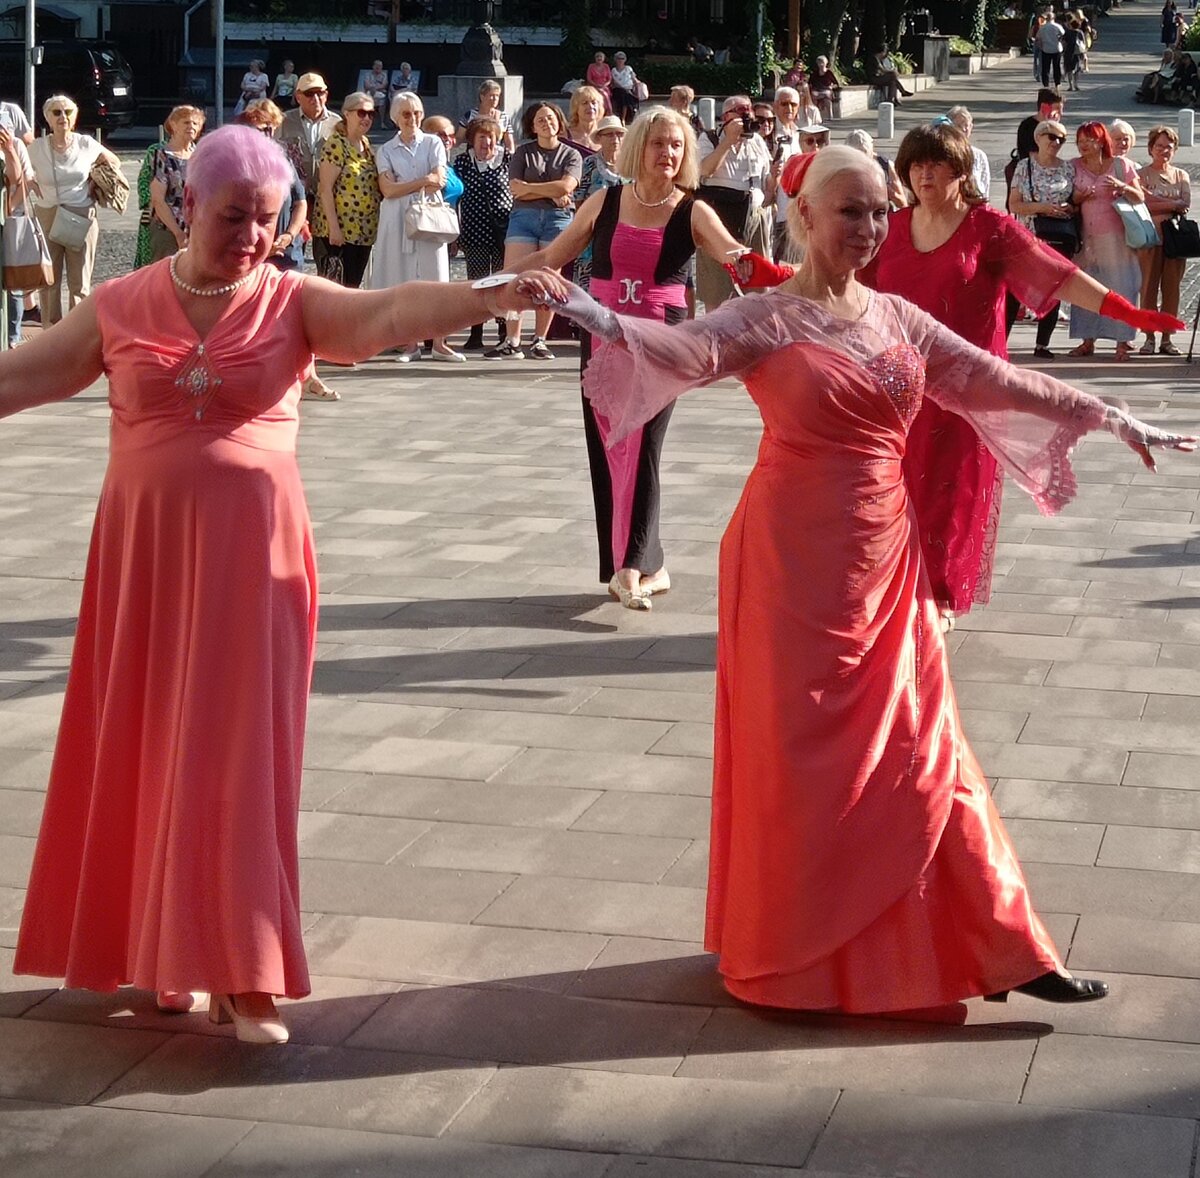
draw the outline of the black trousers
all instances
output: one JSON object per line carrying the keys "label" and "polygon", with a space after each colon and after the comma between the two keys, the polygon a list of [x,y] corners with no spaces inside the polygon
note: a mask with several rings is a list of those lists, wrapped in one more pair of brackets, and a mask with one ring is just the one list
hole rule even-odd
{"label": "black trousers", "polygon": [[[329,270],[334,261],[340,261],[342,273],[336,280],[342,285],[349,288],[360,288],[369,260],[372,246],[348,243],[338,246],[332,245],[327,238],[313,237],[314,260],[317,260],[319,271],[323,276],[330,277]],[[323,259],[319,259],[318,250],[318,242],[322,251]]]}
{"label": "black trousers", "polygon": [[[1052,335],[1057,325],[1060,303],[1056,301],[1050,309],[1038,319],[1036,333],[1036,347],[1048,347]],[[1018,313],[1020,303],[1010,292],[1006,297],[1006,311],[1005,315],[1006,335],[1010,334]]]}
{"label": "black trousers", "polygon": [[1041,82],[1043,87],[1048,87],[1051,70],[1053,71],[1055,88],[1061,84],[1062,76],[1062,53],[1050,54],[1043,51],[1041,59]]}
{"label": "black trousers", "polygon": [[[643,426],[635,482],[628,540],[624,554],[614,554],[612,546],[612,524],[615,505],[607,455],[590,401],[583,396],[582,408],[595,511],[599,558],[599,581],[608,583],[618,568],[634,568],[644,575],[655,573],[664,566],[664,554],[659,533],[661,490],[659,468],[662,449],[673,408],[670,404]],[[591,336],[581,331],[581,371],[586,369],[591,350]],[[678,321],[686,312],[678,308],[668,308],[667,322]]]}

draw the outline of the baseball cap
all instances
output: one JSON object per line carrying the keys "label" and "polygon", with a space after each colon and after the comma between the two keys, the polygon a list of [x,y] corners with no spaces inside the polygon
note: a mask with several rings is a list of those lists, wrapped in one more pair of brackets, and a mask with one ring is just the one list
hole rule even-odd
{"label": "baseball cap", "polygon": [[297,90],[302,93],[311,90],[319,89],[328,91],[328,87],[324,79],[319,73],[313,72],[309,72],[302,75],[299,79],[297,85]]}

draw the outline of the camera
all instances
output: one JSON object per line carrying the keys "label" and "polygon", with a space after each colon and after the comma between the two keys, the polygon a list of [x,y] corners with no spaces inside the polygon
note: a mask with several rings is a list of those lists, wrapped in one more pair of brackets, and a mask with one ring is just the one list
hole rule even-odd
{"label": "camera", "polygon": [[741,119],[742,129],[741,135],[744,139],[755,135],[755,122],[752,115],[743,115]]}

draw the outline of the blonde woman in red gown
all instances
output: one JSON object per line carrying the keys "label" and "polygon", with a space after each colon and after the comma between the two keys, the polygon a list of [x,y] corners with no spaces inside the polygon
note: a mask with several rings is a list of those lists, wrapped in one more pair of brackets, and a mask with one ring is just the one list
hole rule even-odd
{"label": "blonde woman in red gown", "polygon": [[964,341],[909,302],[862,287],[854,277],[887,235],[887,199],[878,165],[854,149],[833,147],[811,156],[790,213],[792,232],[806,244],[805,262],[792,279],[770,292],[732,301],[702,319],[670,327],[617,314],[574,292],[563,311],[602,339],[585,377],[585,390],[620,438],[689,388],[737,375],[760,408],[764,424],[761,450],[721,546],[712,838],[705,940],[731,993],[748,1002],[778,1007],[873,1012],[931,1007],[1016,989],[1053,1002],[1103,998],[1105,984],[1071,977],[1031,901],[1017,858],[959,722],[936,605],[932,598],[902,469],[907,433],[927,400],[968,419],[1042,511],[1058,511],[1076,492],[1068,455],[1079,436],[1108,426],[1149,460],[1148,444],[1194,449],[1194,439],[1163,434],[1092,397],[1035,372],[1019,370]]}
{"label": "blonde woman in red gown", "polygon": [[63,714],[15,957],[14,973],[65,978],[65,985],[106,992],[128,983],[155,993],[164,1012],[189,1010],[198,992],[208,992],[213,1021],[233,1020],[238,1038],[265,1044],[287,1040],[273,996],[304,997],[310,989],[299,914],[297,824],[306,705],[316,623],[317,584],[312,534],[295,456],[301,382],[316,353],[338,362],[364,359],[405,340],[436,336],[530,302],[511,287],[496,294],[436,283],[365,293],[264,265],[293,172],[277,144],[246,127],[228,127],[206,137],[191,159],[185,201],[191,233],[188,250],[103,285],[60,323],[20,349],[0,354],[0,416],[69,397],[106,375],[112,412],[110,459],[96,515]]}
{"label": "blonde woman in red gown", "polygon": [[[1006,360],[1005,297],[1009,291],[1040,316],[1060,300],[1096,312],[1111,292],[1030,233],[1013,218],[983,203],[971,180],[973,159],[969,142],[952,124],[915,127],[903,140],[895,163],[901,180],[915,194],[915,204],[892,214],[888,237],[862,279],[880,291],[901,295],[970,343]],[[930,584],[947,622],[989,598],[1003,475],[1000,465],[966,419],[927,400],[909,432],[903,469],[916,514]],[[1141,321],[1144,315],[1126,303],[1125,322]]]}

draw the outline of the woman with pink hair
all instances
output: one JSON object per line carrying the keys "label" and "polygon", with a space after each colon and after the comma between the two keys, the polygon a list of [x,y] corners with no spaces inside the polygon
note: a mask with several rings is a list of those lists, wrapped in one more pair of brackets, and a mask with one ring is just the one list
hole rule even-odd
{"label": "woman with pink hair", "polygon": [[484,318],[529,308],[544,283],[536,276],[493,292],[434,282],[366,293],[266,264],[293,171],[278,144],[248,127],[233,126],[206,136],[191,158],[183,202],[191,237],[186,250],[103,285],[58,324],[15,351],[0,353],[0,416],[68,398],[106,374],[112,411],[109,462],[95,522],[63,715],[14,963],[15,973],[65,978],[66,986],[108,991],[130,984],[155,993],[163,1012],[185,1012],[207,991],[212,1021],[231,1021],[242,1041],[275,1044],[288,1039],[273,999],[310,993],[299,910],[297,824],[305,718],[316,625],[317,582],[312,533],[295,457],[301,382],[317,354],[339,363],[364,359],[403,341],[444,334]]}

